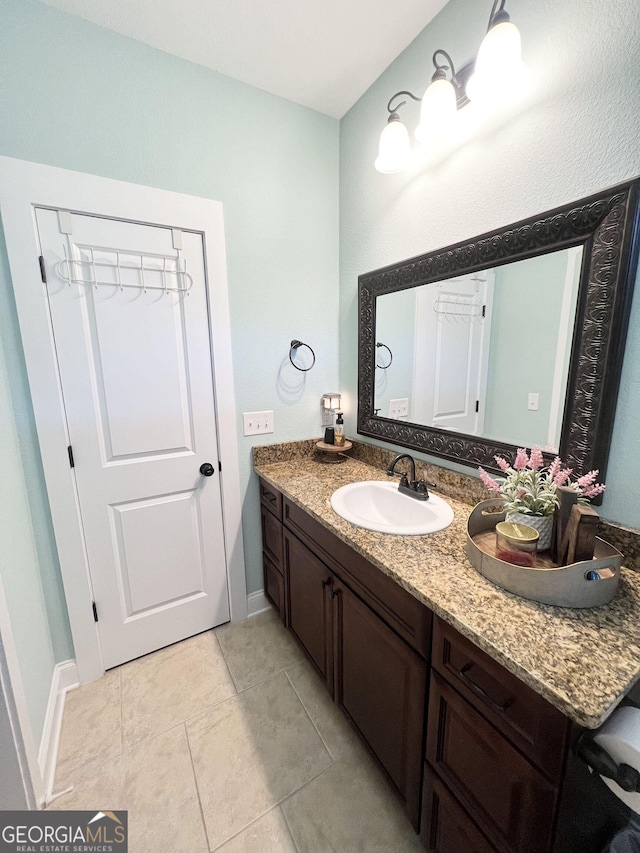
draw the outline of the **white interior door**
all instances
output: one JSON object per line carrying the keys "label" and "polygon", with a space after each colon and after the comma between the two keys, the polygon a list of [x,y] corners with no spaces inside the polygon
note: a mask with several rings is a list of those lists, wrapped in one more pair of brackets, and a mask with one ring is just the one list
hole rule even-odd
{"label": "white interior door", "polygon": [[415,422],[474,435],[482,433],[484,419],[494,278],[493,269],[422,286],[416,300],[416,355],[414,367],[414,408],[411,420]]}
{"label": "white interior door", "polygon": [[[52,324],[73,459],[79,505],[96,608],[103,661],[106,669],[229,620],[229,609],[202,234],[37,207],[36,220],[45,267]],[[214,468],[211,477],[199,472],[205,462]]]}

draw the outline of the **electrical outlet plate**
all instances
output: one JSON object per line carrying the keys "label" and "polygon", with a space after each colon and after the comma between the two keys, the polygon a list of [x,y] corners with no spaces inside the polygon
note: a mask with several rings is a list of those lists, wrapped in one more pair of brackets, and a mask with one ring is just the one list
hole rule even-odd
{"label": "electrical outlet plate", "polygon": [[244,428],[244,436],[265,434],[274,432],[274,415],[273,411],[263,411],[259,412],[251,412],[243,414]]}
{"label": "electrical outlet plate", "polygon": [[326,427],[333,426],[335,421],[335,413],[332,409],[327,409],[321,406],[321,426]]}
{"label": "electrical outlet plate", "polygon": [[535,392],[528,393],[528,400],[527,407],[529,411],[538,411],[539,407],[539,393]]}

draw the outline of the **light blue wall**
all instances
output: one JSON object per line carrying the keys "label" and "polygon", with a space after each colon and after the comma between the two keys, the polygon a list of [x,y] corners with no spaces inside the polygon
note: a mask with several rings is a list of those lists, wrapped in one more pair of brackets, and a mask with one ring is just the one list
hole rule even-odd
{"label": "light blue wall", "polygon": [[[0,348],[0,575],[10,613],[12,633],[18,653],[26,700],[34,733],[37,739],[42,731],[55,657],[44,593],[45,584],[41,576],[40,561],[34,533],[34,521],[29,504],[29,490],[27,484],[27,466],[23,461],[22,448],[18,440],[18,432],[21,427],[19,419],[11,416],[14,410],[10,377],[12,354],[6,350],[4,336]],[[52,567],[43,565],[43,573]]]}
{"label": "light blue wall", "polygon": [[[392,399],[408,399],[408,414],[412,412],[413,396],[413,376],[415,356],[415,324],[416,298],[414,290],[409,289],[390,294],[386,294],[376,300],[376,342],[381,342],[388,346],[392,354],[390,366],[386,369],[377,366],[375,374],[374,407],[380,409],[380,416],[390,417],[389,404]],[[382,346],[376,353],[377,363],[384,365],[389,363],[390,355]]]}
{"label": "light blue wall", "polygon": [[[549,451],[558,447],[569,360],[564,361],[564,378],[557,434],[552,448],[548,446],[558,335],[570,250],[547,254],[498,267],[495,272],[485,420],[483,434],[495,439],[529,447],[537,445]],[[567,352],[570,348],[580,269],[580,264],[576,262],[574,279],[570,283],[572,298],[569,328],[564,330],[568,337]],[[528,393],[538,393],[539,405],[537,411],[528,411]]]}
{"label": "light blue wall", "polygon": [[[262,589],[261,545],[257,490],[251,470],[250,449],[253,444],[320,436],[319,410],[321,394],[338,386],[338,121],[66,15],[34,0],[0,0],[0,154],[223,201],[224,208],[248,591]],[[0,246],[1,334],[3,362],[11,388],[11,406],[3,409],[6,430],[21,433],[20,454],[11,454],[3,447],[3,479],[24,496],[2,510],[9,523],[0,530],[0,555],[21,531],[28,550],[15,565],[3,564],[8,586],[21,584],[41,612],[32,619],[28,604],[11,612],[22,631],[21,650],[37,738],[41,723],[43,691],[48,691],[52,661],[70,656],[72,649],[42,478],[4,248]],[[242,411],[274,409],[275,433],[257,439],[242,437]],[[315,348],[317,364],[309,374],[297,373],[286,359],[292,337],[307,341]]]}
{"label": "light blue wall", "polygon": [[[419,168],[397,175],[380,175],[373,168],[380,133],[385,123],[388,97],[405,88],[421,94],[431,75],[430,58],[435,48],[444,47],[460,65],[474,57],[487,24],[491,0],[450,0],[446,7],[362,97],[341,122],[340,174],[341,182],[340,386],[345,394],[347,432],[355,430],[357,382],[357,275],[477,235],[579,198],[640,174],[640,111],[638,107],[640,24],[636,0],[619,0],[605,12],[600,0],[517,0],[509,4],[509,12],[522,33],[524,57],[533,74],[534,86],[527,108],[492,126],[481,124],[466,144],[429,169]],[[640,477],[640,298],[635,298],[624,365],[602,515],[640,529],[637,494]],[[419,112],[410,105],[404,111],[407,123],[415,127]]]}

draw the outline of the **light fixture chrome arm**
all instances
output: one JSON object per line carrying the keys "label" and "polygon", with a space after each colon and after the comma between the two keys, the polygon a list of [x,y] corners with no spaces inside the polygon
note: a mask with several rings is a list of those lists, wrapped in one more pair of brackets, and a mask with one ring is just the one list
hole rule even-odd
{"label": "light fixture chrome arm", "polygon": [[488,31],[496,24],[503,20],[509,20],[509,16],[505,9],[506,0],[494,0],[488,23],[487,30]]}
{"label": "light fixture chrome arm", "polygon": [[[456,74],[455,67],[453,61],[448,52],[442,49],[436,49],[433,55],[432,61],[436,70],[431,80],[440,79],[445,79],[447,70],[451,72],[451,78],[455,80]],[[441,54],[446,60],[448,64],[439,63],[437,59],[438,54]]]}
{"label": "light fixture chrome arm", "polygon": [[[458,71],[456,69],[453,60],[446,50],[437,48],[433,55],[432,60],[433,64],[436,69],[432,77],[432,82],[439,80],[449,80],[454,89],[456,97],[456,106],[458,110],[469,102],[465,92],[466,83],[473,70],[473,62],[469,62]],[[438,61],[438,54],[445,58],[446,62]]]}
{"label": "light fixture chrome arm", "polygon": [[402,101],[394,107],[392,107],[392,103],[396,98],[401,96],[406,95],[413,99],[415,101],[420,102],[422,99],[416,96],[412,93],[407,90],[401,90],[393,95],[389,100],[387,107],[387,109],[391,116],[397,116],[397,111],[408,102],[405,100]]}
{"label": "light fixture chrome arm", "polygon": [[387,107],[389,113],[387,124],[381,134],[378,157],[375,163],[375,168],[381,173],[395,173],[403,170],[408,166],[411,156],[409,137],[405,126],[400,120],[397,110],[406,104],[406,99],[394,105],[397,98],[407,96],[416,101],[422,100],[407,90],[401,90],[393,95],[389,100]]}

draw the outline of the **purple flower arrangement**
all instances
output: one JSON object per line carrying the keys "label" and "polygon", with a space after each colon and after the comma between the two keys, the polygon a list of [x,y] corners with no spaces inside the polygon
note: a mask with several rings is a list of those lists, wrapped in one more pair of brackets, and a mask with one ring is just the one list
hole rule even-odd
{"label": "purple flower arrangement", "polygon": [[575,480],[571,480],[572,470],[566,466],[558,455],[548,467],[544,467],[544,459],[540,447],[534,446],[529,454],[525,448],[519,448],[512,466],[507,460],[499,456],[494,457],[497,464],[505,476],[493,479],[483,468],[479,468],[480,477],[484,485],[503,499],[507,512],[518,512],[526,515],[545,516],[552,515],[558,505],[557,489],[560,485],[573,490],[578,493],[578,502],[586,503],[589,499],[603,493],[605,486],[596,482],[598,470],[591,471]]}

